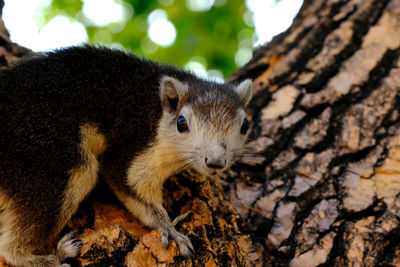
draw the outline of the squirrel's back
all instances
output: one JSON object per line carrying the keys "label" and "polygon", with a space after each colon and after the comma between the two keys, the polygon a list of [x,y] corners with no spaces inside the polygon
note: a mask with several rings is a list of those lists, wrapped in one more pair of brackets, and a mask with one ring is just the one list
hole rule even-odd
{"label": "squirrel's back", "polygon": [[[0,73],[0,89],[2,101],[1,113],[1,162],[0,175],[0,187],[5,182],[13,182],[20,183],[19,179],[30,179],[24,174],[15,174],[12,167],[18,162],[27,166],[16,166],[17,170],[42,169],[48,174],[49,170],[55,170],[50,176],[46,174],[46,178],[59,182],[62,173],[80,163],[77,145],[80,137],[80,126],[86,123],[95,124],[101,132],[111,134],[118,132],[123,135],[131,135],[130,126],[114,119],[121,116],[135,120],[135,135],[143,137],[141,141],[134,144],[137,152],[155,135],[153,133],[161,116],[161,109],[158,90],[159,84],[159,76],[163,72],[177,72],[174,68],[161,65],[118,50],[85,46],[55,51],[26,60],[13,68]],[[63,147],[67,151],[59,151]],[[15,188],[13,185],[5,188]],[[72,154],[75,158],[71,159]]]}

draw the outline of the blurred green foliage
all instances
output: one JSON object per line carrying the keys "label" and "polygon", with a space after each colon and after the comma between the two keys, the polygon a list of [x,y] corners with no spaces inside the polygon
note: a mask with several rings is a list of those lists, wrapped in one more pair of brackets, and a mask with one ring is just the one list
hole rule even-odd
{"label": "blurred green foliage", "polygon": [[[86,28],[90,43],[104,43],[109,44],[118,43],[135,53],[158,61],[183,66],[190,61],[197,61],[205,65],[207,70],[216,69],[222,72],[225,78],[239,67],[235,62],[235,55],[239,48],[245,48],[250,51],[255,40],[254,31],[251,22],[251,13],[246,9],[245,0],[216,0],[211,8],[203,12],[195,12],[187,7],[187,1],[181,0],[121,0],[132,7],[132,16],[123,28],[115,23],[99,27],[89,23],[82,14],[83,1],[79,0],[53,0],[52,5],[44,10],[45,17],[43,23],[47,22],[57,15],[65,15],[83,24]],[[147,33],[149,26],[147,20],[150,13],[157,9],[161,9],[167,12],[169,21],[174,24],[177,34],[174,43],[168,47],[161,47],[150,40]],[[243,19],[247,16],[247,25]]]}

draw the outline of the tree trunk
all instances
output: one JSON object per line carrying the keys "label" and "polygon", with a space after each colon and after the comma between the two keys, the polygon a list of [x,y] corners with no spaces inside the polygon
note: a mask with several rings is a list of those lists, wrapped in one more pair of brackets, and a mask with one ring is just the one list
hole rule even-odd
{"label": "tree trunk", "polygon": [[[70,222],[69,227],[81,233],[84,244],[79,262],[84,266],[114,265],[143,266],[167,265],[182,266],[300,266],[333,265],[400,266],[400,5],[400,0],[305,0],[300,12],[289,29],[273,39],[270,43],[255,50],[251,61],[232,76],[230,80],[240,80],[248,76],[254,80],[255,94],[249,108],[253,129],[246,153],[241,162],[221,178],[206,178],[187,172],[173,177],[165,184],[165,205],[172,218],[191,210],[192,216],[177,229],[190,237],[197,253],[193,260],[180,258],[173,241],[168,249],[162,248],[158,232],[144,227],[127,213],[115,200],[100,201],[107,189],[100,189],[94,193]],[[20,57],[32,55],[29,51],[11,43],[5,30],[0,27],[0,65],[7,68]]]}
{"label": "tree trunk", "polygon": [[374,0],[354,1],[330,0],[324,1],[306,0],[290,28],[267,45],[256,50],[251,61],[232,76],[232,81],[250,76],[254,80],[256,94],[250,108],[254,125],[253,140],[249,145],[253,155],[260,155],[265,158],[261,164],[249,157],[247,164],[238,167],[241,179],[235,179],[229,186],[229,200],[246,221],[265,249],[265,261],[273,265],[308,266],[324,265],[333,266],[363,266],[400,265],[400,119],[400,0]]}

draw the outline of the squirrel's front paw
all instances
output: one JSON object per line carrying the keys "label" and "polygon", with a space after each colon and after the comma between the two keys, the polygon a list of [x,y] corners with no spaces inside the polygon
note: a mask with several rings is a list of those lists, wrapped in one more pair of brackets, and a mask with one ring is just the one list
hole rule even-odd
{"label": "squirrel's front paw", "polygon": [[161,236],[163,246],[166,247],[168,246],[168,239],[170,238],[175,241],[179,249],[181,255],[189,258],[193,257],[194,253],[194,249],[192,244],[188,237],[180,233],[173,227],[169,228],[159,229]]}

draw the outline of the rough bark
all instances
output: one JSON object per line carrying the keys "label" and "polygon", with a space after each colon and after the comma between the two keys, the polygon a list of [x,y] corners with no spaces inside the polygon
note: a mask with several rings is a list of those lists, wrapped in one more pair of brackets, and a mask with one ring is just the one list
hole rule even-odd
{"label": "rough bark", "polygon": [[[101,188],[94,193],[70,222],[69,227],[81,233],[84,244],[79,262],[84,266],[156,266],[269,266],[344,266],[377,266],[400,266],[400,6],[400,0],[305,0],[301,10],[288,30],[275,38],[268,44],[255,50],[251,61],[232,76],[231,81],[251,77],[254,81],[256,94],[249,108],[253,129],[246,153],[239,164],[221,178],[206,178],[187,172],[170,178],[165,186],[165,206],[172,217],[192,210],[192,216],[178,226],[178,230],[188,235],[197,251],[195,260],[179,258],[175,244],[171,241],[168,249],[162,248],[158,232],[147,228],[130,216],[117,201],[103,197],[111,193]],[[31,55],[29,51],[11,43],[4,28],[0,24],[0,65],[7,68],[19,58]]]}
{"label": "rough bark", "polygon": [[249,158],[247,164],[239,167],[241,179],[236,179],[229,184],[230,200],[265,247],[265,260],[273,265],[308,266],[324,265],[331,266],[363,266],[400,265],[400,227],[399,223],[400,207],[400,33],[400,0],[384,0],[344,1],[338,0],[316,1],[304,1],[303,7],[290,28],[267,45],[257,49],[251,61],[232,76],[233,81],[248,76],[254,79],[257,94],[250,106],[254,127],[253,140],[249,145],[251,155],[260,155],[265,158],[261,164]]}

